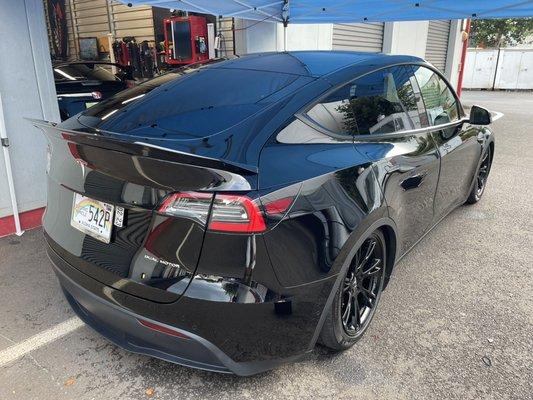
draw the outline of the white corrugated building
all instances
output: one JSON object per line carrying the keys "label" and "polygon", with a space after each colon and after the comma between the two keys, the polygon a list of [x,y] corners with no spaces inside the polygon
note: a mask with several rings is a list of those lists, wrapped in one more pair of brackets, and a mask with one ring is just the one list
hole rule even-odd
{"label": "white corrugated building", "polygon": [[[415,55],[426,59],[442,71],[454,86],[456,87],[460,62],[462,40],[461,39],[461,20],[431,21],[339,24],[308,24],[304,25],[290,24],[287,29],[287,50],[343,50],[377,52]],[[282,24],[262,23],[258,24],[253,21],[238,21],[236,23],[235,42],[237,54],[251,53],[265,51],[282,51],[284,47],[284,33]]]}

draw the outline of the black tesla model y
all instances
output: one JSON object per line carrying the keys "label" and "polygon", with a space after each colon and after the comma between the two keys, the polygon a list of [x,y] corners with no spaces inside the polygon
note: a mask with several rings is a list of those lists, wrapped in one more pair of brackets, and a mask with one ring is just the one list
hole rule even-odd
{"label": "black tesla model y", "polygon": [[368,328],[397,261],[457,205],[478,202],[484,191],[494,151],[490,112],[474,105],[467,117],[452,87],[435,68],[416,57],[347,52],[289,52],[251,55],[231,60],[218,60],[172,72],[119,93],[58,125],[39,122],[48,139],[48,206],[43,224],[50,258],[68,301],[80,318],[111,341],[128,350],[196,368],[249,376],[310,353],[317,342],[334,350],[345,350],[357,342]]}

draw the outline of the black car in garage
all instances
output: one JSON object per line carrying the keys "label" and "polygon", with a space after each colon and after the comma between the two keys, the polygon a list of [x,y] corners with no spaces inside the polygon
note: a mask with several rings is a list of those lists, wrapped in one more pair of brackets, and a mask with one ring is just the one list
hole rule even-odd
{"label": "black car in garage", "polygon": [[49,255],[67,299],[80,318],[110,340],[127,349],[196,368],[249,375],[295,359],[312,350],[317,342],[337,351],[351,347],[367,329],[398,260],[451,211],[462,204],[478,202],[484,191],[494,151],[490,112],[474,105],[467,117],[452,87],[435,68],[417,57],[348,52],[289,52],[252,55],[233,60],[220,60],[171,72],[107,99],[59,125],[39,123],[49,140],[48,207],[43,221]]}
{"label": "black car in garage", "polygon": [[125,89],[130,86],[133,80],[129,67],[124,66],[112,63],[93,61],[79,61],[75,62],[65,62],[54,64],[53,67],[54,78],[61,119],[64,120]]}

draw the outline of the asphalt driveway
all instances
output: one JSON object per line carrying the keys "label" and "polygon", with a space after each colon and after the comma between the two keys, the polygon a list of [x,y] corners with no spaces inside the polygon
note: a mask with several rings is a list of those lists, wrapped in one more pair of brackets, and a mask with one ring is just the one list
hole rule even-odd
{"label": "asphalt driveway", "polygon": [[497,144],[494,163],[484,198],[478,205],[458,208],[399,263],[368,333],[353,349],[335,356],[320,348],[300,362],[249,378],[203,372],[128,353],[109,343],[76,319],[63,298],[46,256],[41,230],[27,232],[22,237],[0,238],[0,399],[171,399],[304,398],[403,399],[529,399],[533,396],[533,93],[489,92],[465,92],[462,99],[468,104],[478,104],[503,113],[504,117],[494,123]]}

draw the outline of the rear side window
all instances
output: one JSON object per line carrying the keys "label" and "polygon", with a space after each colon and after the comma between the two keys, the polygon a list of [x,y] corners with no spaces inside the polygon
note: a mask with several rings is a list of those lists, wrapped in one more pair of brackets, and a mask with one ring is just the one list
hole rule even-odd
{"label": "rear side window", "polygon": [[347,85],[337,90],[315,105],[307,112],[307,116],[327,130],[340,135],[351,136],[353,132],[348,113],[346,111],[350,106],[350,92],[352,85]]}
{"label": "rear side window", "polygon": [[458,106],[456,98],[446,82],[434,72],[427,68],[422,66],[413,66],[416,78],[422,94],[428,114],[430,125],[435,126],[457,121],[459,118]]}
{"label": "rear side window", "polygon": [[326,129],[338,134],[351,135],[362,135],[392,133],[429,126],[423,102],[414,78],[412,68],[405,66],[400,66],[381,70],[368,74],[342,87],[313,107],[308,111],[307,116]]}

